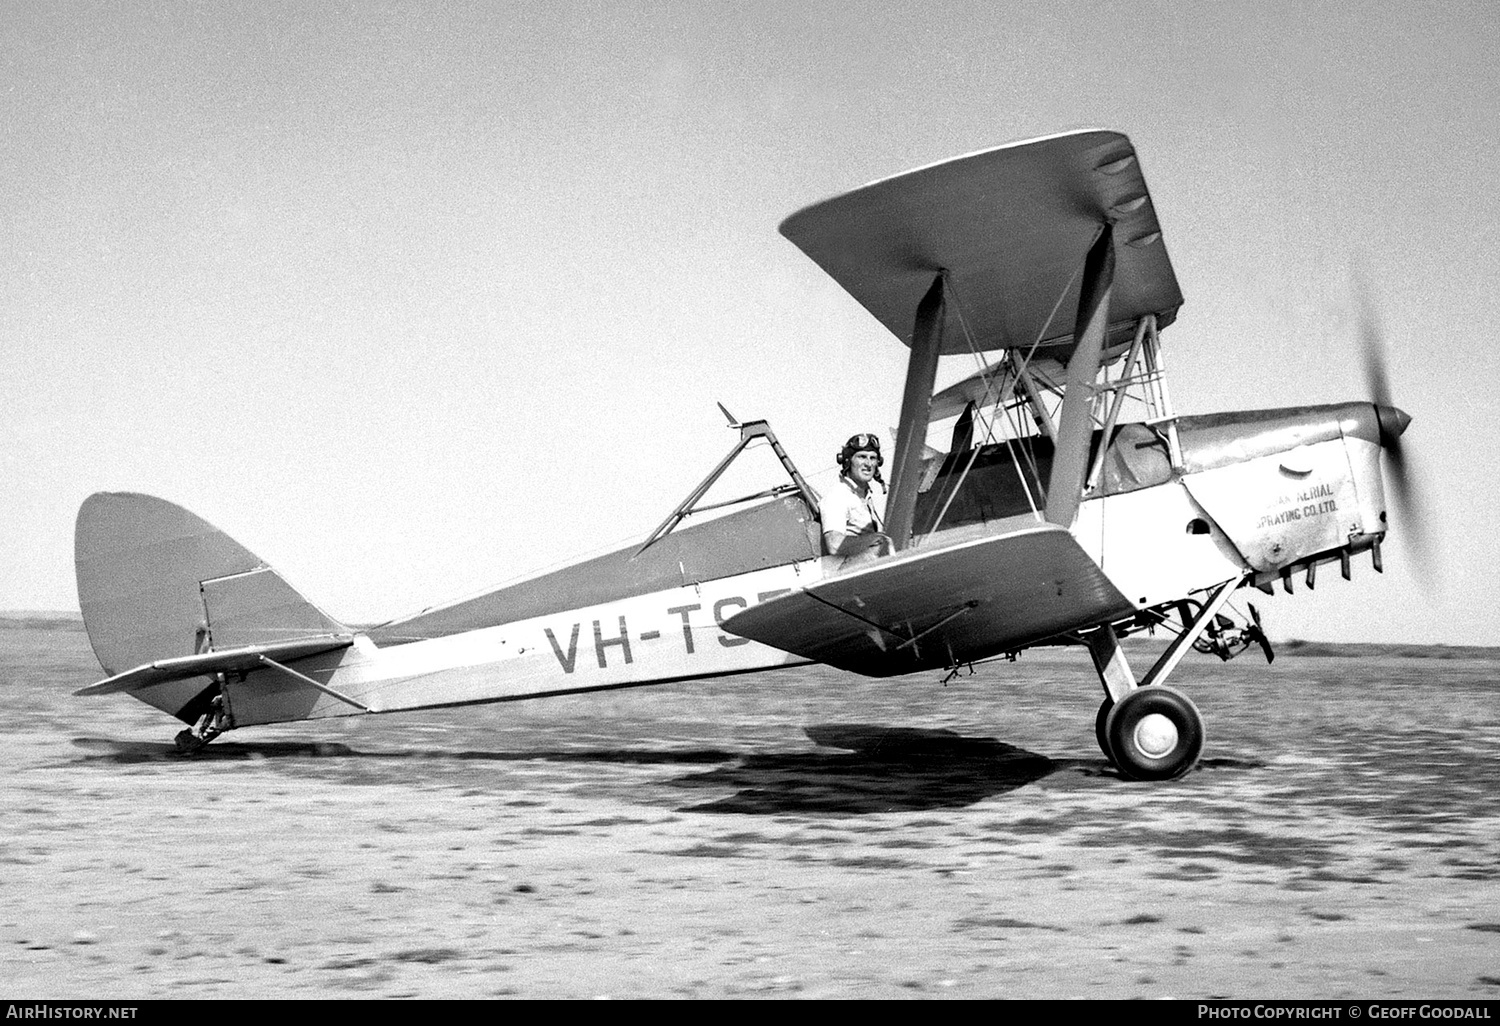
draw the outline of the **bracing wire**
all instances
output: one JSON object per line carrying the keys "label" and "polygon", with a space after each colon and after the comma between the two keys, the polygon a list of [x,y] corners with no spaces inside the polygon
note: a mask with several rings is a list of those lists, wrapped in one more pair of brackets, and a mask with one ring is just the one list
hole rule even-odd
{"label": "bracing wire", "polygon": [[[1075,265],[1073,272],[1057,296],[1041,328],[1018,364],[1011,349],[998,364],[989,364],[980,354],[963,309],[964,304],[947,270],[942,269],[945,293],[952,296],[955,314],[967,345],[985,382],[983,409],[989,409],[991,397],[999,400],[1001,393],[995,393],[994,378],[985,372],[1008,363],[1017,380],[1030,363],[1082,270],[1082,263]],[[1007,405],[997,401],[991,414],[979,413],[985,425],[984,441],[972,448],[968,459],[929,530],[924,535],[929,535],[937,530],[974,464],[980,450],[995,439],[995,424],[999,416],[999,407]],[[1030,483],[1022,469],[1013,437],[1019,434],[1019,425],[1012,419],[1007,419],[1008,432],[1001,436],[1005,442],[1033,515],[1041,515]],[[1033,479],[1040,480],[1033,453],[1026,451],[1025,461]],[[1107,227],[1101,223],[1090,242],[1090,249]]]}
{"label": "bracing wire", "polygon": [[[924,536],[929,536],[938,529],[970,472],[981,450],[996,439],[995,424],[998,414],[1003,386],[996,393],[996,379],[985,372],[992,366],[981,357],[972,332],[963,311],[963,300],[944,271],[945,291],[952,294],[954,310],[966,344],[975,360],[985,383],[983,396],[984,402],[975,408],[984,425],[984,437],[978,444],[971,447],[968,457],[955,483],[949,488],[943,504]],[[1008,433],[1001,436],[1005,442],[1033,514],[1037,515],[1037,506],[1029,484],[1020,470],[1020,462],[1016,455],[1012,439]],[[1009,361],[1009,354],[1002,360],[1002,364]],[[990,401],[992,397],[997,401],[993,406]]]}

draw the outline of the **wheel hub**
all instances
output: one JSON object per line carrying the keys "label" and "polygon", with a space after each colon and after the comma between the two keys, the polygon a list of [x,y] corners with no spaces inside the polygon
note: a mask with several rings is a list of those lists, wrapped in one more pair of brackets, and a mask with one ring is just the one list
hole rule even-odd
{"label": "wheel hub", "polygon": [[1151,758],[1161,758],[1174,750],[1179,742],[1178,729],[1171,719],[1159,713],[1152,713],[1143,717],[1135,727],[1134,740],[1140,751]]}

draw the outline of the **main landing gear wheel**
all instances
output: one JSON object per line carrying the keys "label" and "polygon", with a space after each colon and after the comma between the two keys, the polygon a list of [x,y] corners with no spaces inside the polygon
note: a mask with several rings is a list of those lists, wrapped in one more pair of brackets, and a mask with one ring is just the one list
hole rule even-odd
{"label": "main landing gear wheel", "polygon": [[1101,745],[1123,775],[1136,780],[1165,780],[1180,777],[1193,768],[1203,748],[1204,730],[1201,714],[1184,694],[1164,686],[1147,686],[1131,692],[1113,706],[1104,718]]}
{"label": "main landing gear wheel", "polygon": [[1112,698],[1106,697],[1102,702],[1096,715],[1095,729],[1097,743],[1109,762],[1114,763],[1115,759],[1110,749],[1105,731],[1107,719],[1115,704]]}

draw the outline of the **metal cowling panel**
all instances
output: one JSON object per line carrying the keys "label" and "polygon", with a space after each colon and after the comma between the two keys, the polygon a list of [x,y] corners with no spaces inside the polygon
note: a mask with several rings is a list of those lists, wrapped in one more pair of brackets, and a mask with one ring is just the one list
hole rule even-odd
{"label": "metal cowling panel", "polygon": [[1375,408],[1370,403],[1345,403],[1299,408],[1287,408],[1179,417],[1178,430],[1186,472],[1193,473],[1209,470],[1349,435],[1379,444],[1380,432]]}

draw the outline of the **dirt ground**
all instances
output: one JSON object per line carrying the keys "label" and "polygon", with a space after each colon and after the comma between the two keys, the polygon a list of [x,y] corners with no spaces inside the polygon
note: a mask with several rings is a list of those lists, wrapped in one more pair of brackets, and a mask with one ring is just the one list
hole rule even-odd
{"label": "dirt ground", "polygon": [[1082,652],[1029,653],[940,687],[932,674],[882,682],[815,668],[610,694],[232,732],[194,759],[172,753],[176,722],[124,696],[78,700],[68,692],[100,677],[80,625],[0,621],[0,974],[8,998],[397,997],[1500,997],[1500,662],[1472,659],[1255,658],[1191,657],[1173,678],[1203,709],[1210,737],[1201,768],[1171,785],[1127,783],[1109,771],[1092,738],[1099,687]]}

